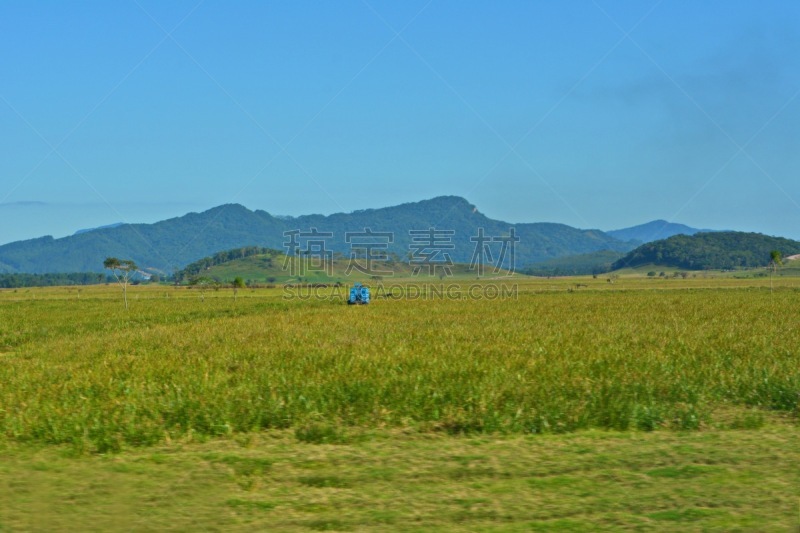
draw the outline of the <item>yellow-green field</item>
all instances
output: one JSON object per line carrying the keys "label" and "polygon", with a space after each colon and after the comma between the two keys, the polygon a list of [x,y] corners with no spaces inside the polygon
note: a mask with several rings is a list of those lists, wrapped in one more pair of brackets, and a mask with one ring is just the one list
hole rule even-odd
{"label": "yellow-green field", "polygon": [[[0,529],[38,529],[26,514],[35,513],[42,529],[62,527],[35,510],[55,509],[59,491],[44,487],[50,478],[79,494],[73,508],[108,519],[96,527],[114,529],[130,514],[129,529],[263,528],[310,529],[448,529],[617,528],[783,530],[798,523],[800,379],[800,278],[760,279],[654,279],[625,278],[509,279],[499,292],[496,285],[423,281],[423,290],[393,289],[413,298],[376,298],[370,306],[346,306],[343,299],[325,297],[336,288],[240,290],[235,301],[231,290],[207,291],[161,286],[130,287],[130,310],[125,311],[118,286],[0,290],[0,451],[10,458],[0,469],[0,496],[10,504],[0,511]],[[176,502],[140,500],[175,489]]]}

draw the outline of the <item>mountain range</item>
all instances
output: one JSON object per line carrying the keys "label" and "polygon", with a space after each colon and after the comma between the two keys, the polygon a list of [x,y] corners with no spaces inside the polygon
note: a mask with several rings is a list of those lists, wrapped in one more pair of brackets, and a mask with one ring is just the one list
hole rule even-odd
{"label": "mountain range", "polygon": [[[453,262],[471,262],[479,252],[483,260],[490,263],[503,258],[504,266],[509,267],[512,257],[502,250],[504,238],[517,237],[513,259],[517,268],[550,259],[605,250],[626,253],[639,246],[644,238],[701,231],[686,226],[658,221],[609,233],[594,229],[579,229],[556,223],[509,223],[487,217],[465,199],[453,196],[442,197],[378,209],[366,209],[347,213],[278,217],[261,210],[252,211],[239,204],[222,205],[200,213],[192,213],[151,224],[124,224],[87,230],[57,240],[50,236],[15,242],[0,246],[0,273],[103,272],[102,261],[110,256],[134,260],[145,271],[168,274],[190,263],[219,251],[248,246],[256,246],[283,249],[294,239],[299,246],[295,251],[322,249],[326,252],[336,252],[349,256],[361,242],[361,253],[365,243],[381,244],[385,251],[404,258],[412,254],[447,254]],[[365,235],[366,228],[384,235]]]}
{"label": "mountain range", "polygon": [[673,223],[659,219],[643,224],[623,229],[607,231],[607,234],[622,241],[637,241],[640,243],[646,243],[658,240],[666,239],[676,235],[686,235],[690,236],[699,233],[707,233],[716,231],[718,230],[702,229],[693,228],[683,224]]}

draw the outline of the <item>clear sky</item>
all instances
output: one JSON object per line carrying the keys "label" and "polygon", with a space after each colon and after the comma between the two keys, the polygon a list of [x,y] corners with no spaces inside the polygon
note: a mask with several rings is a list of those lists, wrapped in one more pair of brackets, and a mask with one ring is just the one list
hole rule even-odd
{"label": "clear sky", "polygon": [[438,0],[302,2],[134,1],[4,1],[0,2],[0,243],[45,235],[64,236],[82,228],[118,222],[150,222],[233,202],[275,214],[331,213],[391,205],[443,195],[463,196],[489,216],[513,222],[553,221],[585,228],[615,229],[662,218],[703,228],[744,230],[800,238],[800,1],[490,1]]}

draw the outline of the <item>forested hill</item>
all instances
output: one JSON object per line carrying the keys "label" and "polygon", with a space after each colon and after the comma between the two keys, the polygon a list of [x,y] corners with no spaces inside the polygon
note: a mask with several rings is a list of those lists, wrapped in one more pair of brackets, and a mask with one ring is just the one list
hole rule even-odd
{"label": "forested hill", "polygon": [[691,270],[716,269],[726,269],[767,266],[770,261],[770,253],[775,249],[785,256],[800,254],[800,242],[780,237],[774,237],[756,233],[734,232],[697,233],[691,236],[679,235],[645,244],[632,251],[612,265],[612,270],[649,264],[668,266]]}
{"label": "forested hill", "polygon": [[[455,247],[445,250],[455,262],[471,262],[476,245],[471,239],[482,227],[487,237],[505,236],[513,226],[519,241],[516,247],[516,265],[520,267],[551,258],[604,250],[628,251],[633,247],[597,230],[578,229],[562,224],[540,223],[513,224],[488,218],[462,197],[447,196],[380,209],[368,209],[325,216],[275,217],[264,211],[252,211],[238,204],[223,205],[201,213],[193,213],[152,224],[125,224],[117,227],[101,228],[58,239],[50,237],[21,241],[0,246],[0,272],[23,273],[102,271],[103,260],[109,256],[132,259],[145,271],[167,274],[219,251],[252,246],[286,250],[284,232],[292,230],[330,232],[333,236],[324,240],[326,249],[349,255],[352,245],[345,240],[345,232],[363,232],[365,228],[394,235],[387,250],[403,258],[411,251],[412,238],[408,230],[450,230],[453,234],[444,239],[444,243]],[[498,243],[492,242],[496,258]]]}

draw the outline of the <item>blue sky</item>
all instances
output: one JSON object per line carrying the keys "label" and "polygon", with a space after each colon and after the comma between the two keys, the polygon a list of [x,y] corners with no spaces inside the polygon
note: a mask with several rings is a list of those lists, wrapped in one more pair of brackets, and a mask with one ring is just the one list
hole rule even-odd
{"label": "blue sky", "polygon": [[464,196],[488,216],[514,222],[554,221],[586,228],[615,229],[662,218],[700,227],[743,230],[800,238],[800,2],[591,1],[581,2],[350,1],[334,2],[168,2],[131,1],[39,2],[3,0],[0,13],[0,243],[45,235],[64,236],[78,229],[116,222],[151,222],[232,202],[278,214],[330,213],[390,205],[448,194]]}

